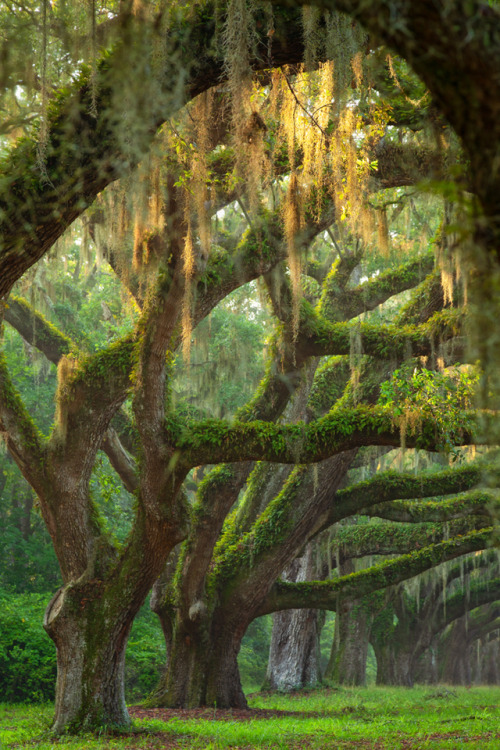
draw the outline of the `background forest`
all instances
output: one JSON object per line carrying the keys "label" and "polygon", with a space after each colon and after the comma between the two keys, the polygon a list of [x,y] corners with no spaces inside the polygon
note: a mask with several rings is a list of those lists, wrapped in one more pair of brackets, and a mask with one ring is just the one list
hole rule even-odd
{"label": "background forest", "polygon": [[490,116],[500,105],[493,88],[488,102],[477,93],[466,126],[453,98],[428,58],[456,48],[444,30],[470,24],[469,74],[462,71],[463,96],[469,95],[476,51],[485,71],[491,55],[492,83],[498,88],[498,4],[440,4],[440,42],[419,37],[427,52],[422,58],[401,39],[399,21],[383,26],[388,4],[406,29],[404,39],[431,25],[419,11],[408,20],[400,3],[373,3],[378,12],[366,15],[367,3],[338,2],[301,10],[236,0],[221,5],[124,2],[2,4],[0,259],[3,326],[0,371],[0,694],[7,701],[56,701],[55,732],[130,722],[124,699],[161,707],[246,707],[245,687],[288,691],[329,680],[332,684],[498,683],[500,650],[498,527],[498,327],[496,286],[498,145]]}

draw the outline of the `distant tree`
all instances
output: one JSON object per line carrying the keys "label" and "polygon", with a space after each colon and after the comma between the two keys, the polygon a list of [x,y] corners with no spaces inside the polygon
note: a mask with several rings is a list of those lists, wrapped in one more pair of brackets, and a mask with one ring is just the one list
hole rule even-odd
{"label": "distant tree", "polygon": [[[473,573],[485,565],[492,566],[492,559],[485,553],[482,558],[467,557],[459,564],[445,566],[441,576],[439,570],[425,580],[416,580],[415,596],[412,591],[404,587],[395,590],[383,610],[376,618],[372,627],[371,640],[377,659],[377,683],[413,686],[417,672],[418,660],[431,645],[434,638],[450,624],[481,606],[498,601],[500,591],[499,580],[494,571],[479,578]],[[466,681],[470,682],[465,676],[452,682]]]}

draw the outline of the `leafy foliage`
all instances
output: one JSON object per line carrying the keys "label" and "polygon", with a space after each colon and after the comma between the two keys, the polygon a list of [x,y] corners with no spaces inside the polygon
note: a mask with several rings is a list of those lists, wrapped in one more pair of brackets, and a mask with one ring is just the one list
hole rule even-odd
{"label": "leafy foliage", "polygon": [[0,590],[0,692],[3,700],[14,703],[33,702],[43,702],[53,700],[56,674],[55,646],[42,628],[43,615],[47,601],[47,594],[30,594],[12,595]]}
{"label": "leafy foliage", "polygon": [[476,396],[479,374],[475,368],[449,368],[444,371],[429,370],[423,367],[415,366],[410,363],[394,371],[391,379],[382,384],[379,403],[391,411],[401,428],[403,439],[407,430],[412,434],[418,432],[422,418],[430,418],[436,423],[436,433],[442,436],[442,449],[446,451],[454,451],[455,458],[459,455],[453,446],[459,444],[462,431],[471,428],[473,423],[470,414]]}

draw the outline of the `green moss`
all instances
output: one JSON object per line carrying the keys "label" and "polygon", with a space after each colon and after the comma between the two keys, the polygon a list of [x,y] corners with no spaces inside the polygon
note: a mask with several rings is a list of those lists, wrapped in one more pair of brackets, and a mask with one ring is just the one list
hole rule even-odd
{"label": "green moss", "polygon": [[[327,608],[335,609],[337,594],[350,599],[359,597],[373,590],[382,589],[418,574],[447,560],[472,551],[483,550],[491,544],[493,529],[489,528],[471,532],[464,536],[428,546],[421,550],[392,559],[366,569],[329,581],[316,581],[308,583],[293,583],[278,582],[275,586],[279,597],[280,591],[286,596],[287,591],[303,593],[306,601],[309,594],[324,596],[324,602],[328,602]],[[317,598],[313,603],[317,605]]]}
{"label": "green moss", "polygon": [[72,350],[73,346],[72,340],[57,328],[40,313],[33,308],[25,299],[11,294],[10,302],[15,302],[18,306],[22,308],[26,316],[30,318],[34,327],[34,335],[37,345],[41,345],[45,342],[49,344],[57,342],[59,349],[62,354],[67,354]]}
{"label": "green moss", "polygon": [[214,553],[214,566],[211,576],[213,581],[212,585],[218,589],[224,584],[224,591],[226,595],[228,581],[235,581],[243,572],[250,569],[269,553],[275,552],[280,543],[284,541],[297,520],[293,510],[297,495],[302,486],[304,475],[307,470],[305,467],[295,467],[282,490],[261,514],[250,531],[241,535],[235,522],[235,515],[229,519],[217,544]]}
{"label": "green moss", "polygon": [[111,344],[103,351],[84,356],[80,361],[70,377],[68,384],[89,384],[92,388],[102,382],[108,383],[112,375],[122,378],[131,372],[135,342],[134,334],[129,334],[123,338]]}

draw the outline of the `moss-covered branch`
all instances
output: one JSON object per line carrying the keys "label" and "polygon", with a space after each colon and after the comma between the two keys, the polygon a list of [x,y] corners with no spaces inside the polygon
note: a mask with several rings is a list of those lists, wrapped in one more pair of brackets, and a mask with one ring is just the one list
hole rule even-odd
{"label": "moss-covered branch", "polygon": [[365,523],[354,525],[342,526],[336,530],[332,543],[332,548],[339,551],[343,560],[375,555],[385,555],[404,554],[450,538],[465,534],[473,530],[478,530],[487,525],[482,519],[461,519],[446,523],[417,523],[413,524],[389,523],[379,524]]}
{"label": "moss-covered branch", "polygon": [[45,441],[28,413],[20,395],[15,388],[11,380],[3,351],[0,352],[0,438],[7,447],[26,479],[37,492],[41,493],[44,489],[45,475],[46,446]]}
{"label": "moss-covered branch", "polygon": [[[28,343],[43,353],[53,364],[58,365],[63,357],[70,352],[77,358],[77,348],[70,338],[62,333],[24,299],[10,296],[6,309],[5,320],[13,326]],[[115,427],[119,429],[120,435],[112,427],[107,433],[101,446],[128,490],[133,492],[136,487],[135,463],[122,444],[121,438],[125,435],[125,442],[129,448],[133,448],[131,442],[125,434],[130,427],[123,413],[120,420],[117,415]],[[85,360],[85,364],[80,365],[84,371],[80,374],[81,382],[85,382],[86,376],[91,374],[90,380],[95,382],[102,373],[105,380],[113,382],[116,376],[114,369],[118,366],[118,377],[123,382],[123,375],[127,384],[132,359],[127,363],[128,354],[119,348],[118,352],[114,349],[110,357],[106,351]],[[65,383],[63,387],[68,395],[69,384]]]}
{"label": "moss-covered branch", "polygon": [[430,252],[415,260],[387,270],[378,276],[363,283],[353,289],[343,293],[338,302],[338,308],[342,311],[343,319],[347,320],[356,317],[365,311],[372,310],[392,296],[415,286],[425,278],[434,269],[435,259],[435,252]]}
{"label": "moss-covered branch", "polygon": [[73,348],[72,340],[62,333],[30,305],[27,301],[22,298],[10,296],[5,306],[5,320],[32,346],[36,348],[44,354],[50,362],[57,365],[62,356],[69,353]]}
{"label": "moss-covered branch", "polygon": [[[262,460],[280,463],[314,463],[341,452],[366,445],[400,445],[400,431],[387,411],[379,407],[359,407],[349,409],[337,409],[310,424],[278,425],[266,422],[230,423],[219,420],[208,420],[190,425],[178,435],[175,444],[188,464],[194,466],[214,463],[253,460]],[[436,433],[434,421],[423,417],[419,430],[406,436],[406,445],[429,450],[439,450],[440,438]],[[455,439],[461,444],[472,443],[472,437],[468,432]]]}
{"label": "moss-covered branch", "polygon": [[[332,501],[350,509],[354,513],[368,514],[370,509],[370,514],[376,515],[376,508],[383,507],[395,500],[412,500],[416,498],[430,498],[465,492],[478,485],[489,472],[494,472],[493,477],[498,473],[493,466],[478,461],[462,467],[429,474],[417,476],[413,474],[391,471],[381,472],[368,479],[338,491]],[[428,519],[418,516],[419,511],[416,504],[414,519],[423,521]],[[437,519],[431,518],[427,520],[448,520],[442,517]]]}
{"label": "moss-covered branch", "polygon": [[498,515],[500,508],[498,493],[487,489],[482,489],[469,492],[459,496],[436,501],[404,501],[400,500],[373,506],[361,510],[361,514],[393,521],[406,523],[435,522],[444,522],[464,517],[472,514],[487,517],[494,514]]}
{"label": "moss-covered branch", "polygon": [[[110,183],[128,172],[144,155],[158,127],[189,100],[219,82],[224,73],[224,62],[215,45],[216,18],[223,23],[211,3],[206,1],[170,15],[168,32],[145,15],[131,14],[119,25],[120,38],[111,52],[104,53],[93,69],[83,69],[71,84],[57,92],[49,106],[45,163],[41,170],[38,135],[20,140],[2,160],[2,183],[0,191],[0,297],[6,294],[18,278],[49,249],[65,230],[93,201],[98,193]],[[259,52],[251,62],[255,69],[301,62],[303,58],[303,43],[300,11],[277,11],[274,18],[273,59]],[[134,96],[128,100],[126,124],[122,117],[123,91],[130,90],[131,81],[136,81]],[[261,24],[259,49],[267,50],[268,40],[265,24]],[[163,51],[158,65],[158,48]]]}
{"label": "moss-covered branch", "polygon": [[420,326],[400,326],[380,324],[360,323],[355,326],[343,322],[332,324],[314,312],[307,302],[303,300],[302,305],[299,332],[297,339],[297,346],[306,356],[349,355],[353,340],[358,341],[363,353],[381,359],[396,358],[400,359],[415,356],[431,356],[435,350],[436,342],[448,340],[462,333],[464,312],[455,309],[445,310],[434,314],[432,318]]}
{"label": "moss-covered branch", "polygon": [[385,588],[417,575],[443,562],[468,553],[485,549],[491,544],[493,529],[488,529],[472,532],[462,537],[439,543],[352,574],[334,580],[321,582],[295,583],[279,582],[275,583],[259,613],[264,614],[284,609],[299,608],[311,608],[335,610],[343,599],[357,599],[376,590]]}
{"label": "moss-covered branch", "polygon": [[135,342],[132,334],[112,344],[106,350],[90,355],[85,355],[78,359],[70,357],[62,359],[58,371],[57,409],[55,422],[49,443],[50,455],[57,461],[64,456],[68,464],[75,470],[84,466],[86,475],[90,473],[93,458],[99,447],[112,419],[126,398],[129,389]]}

